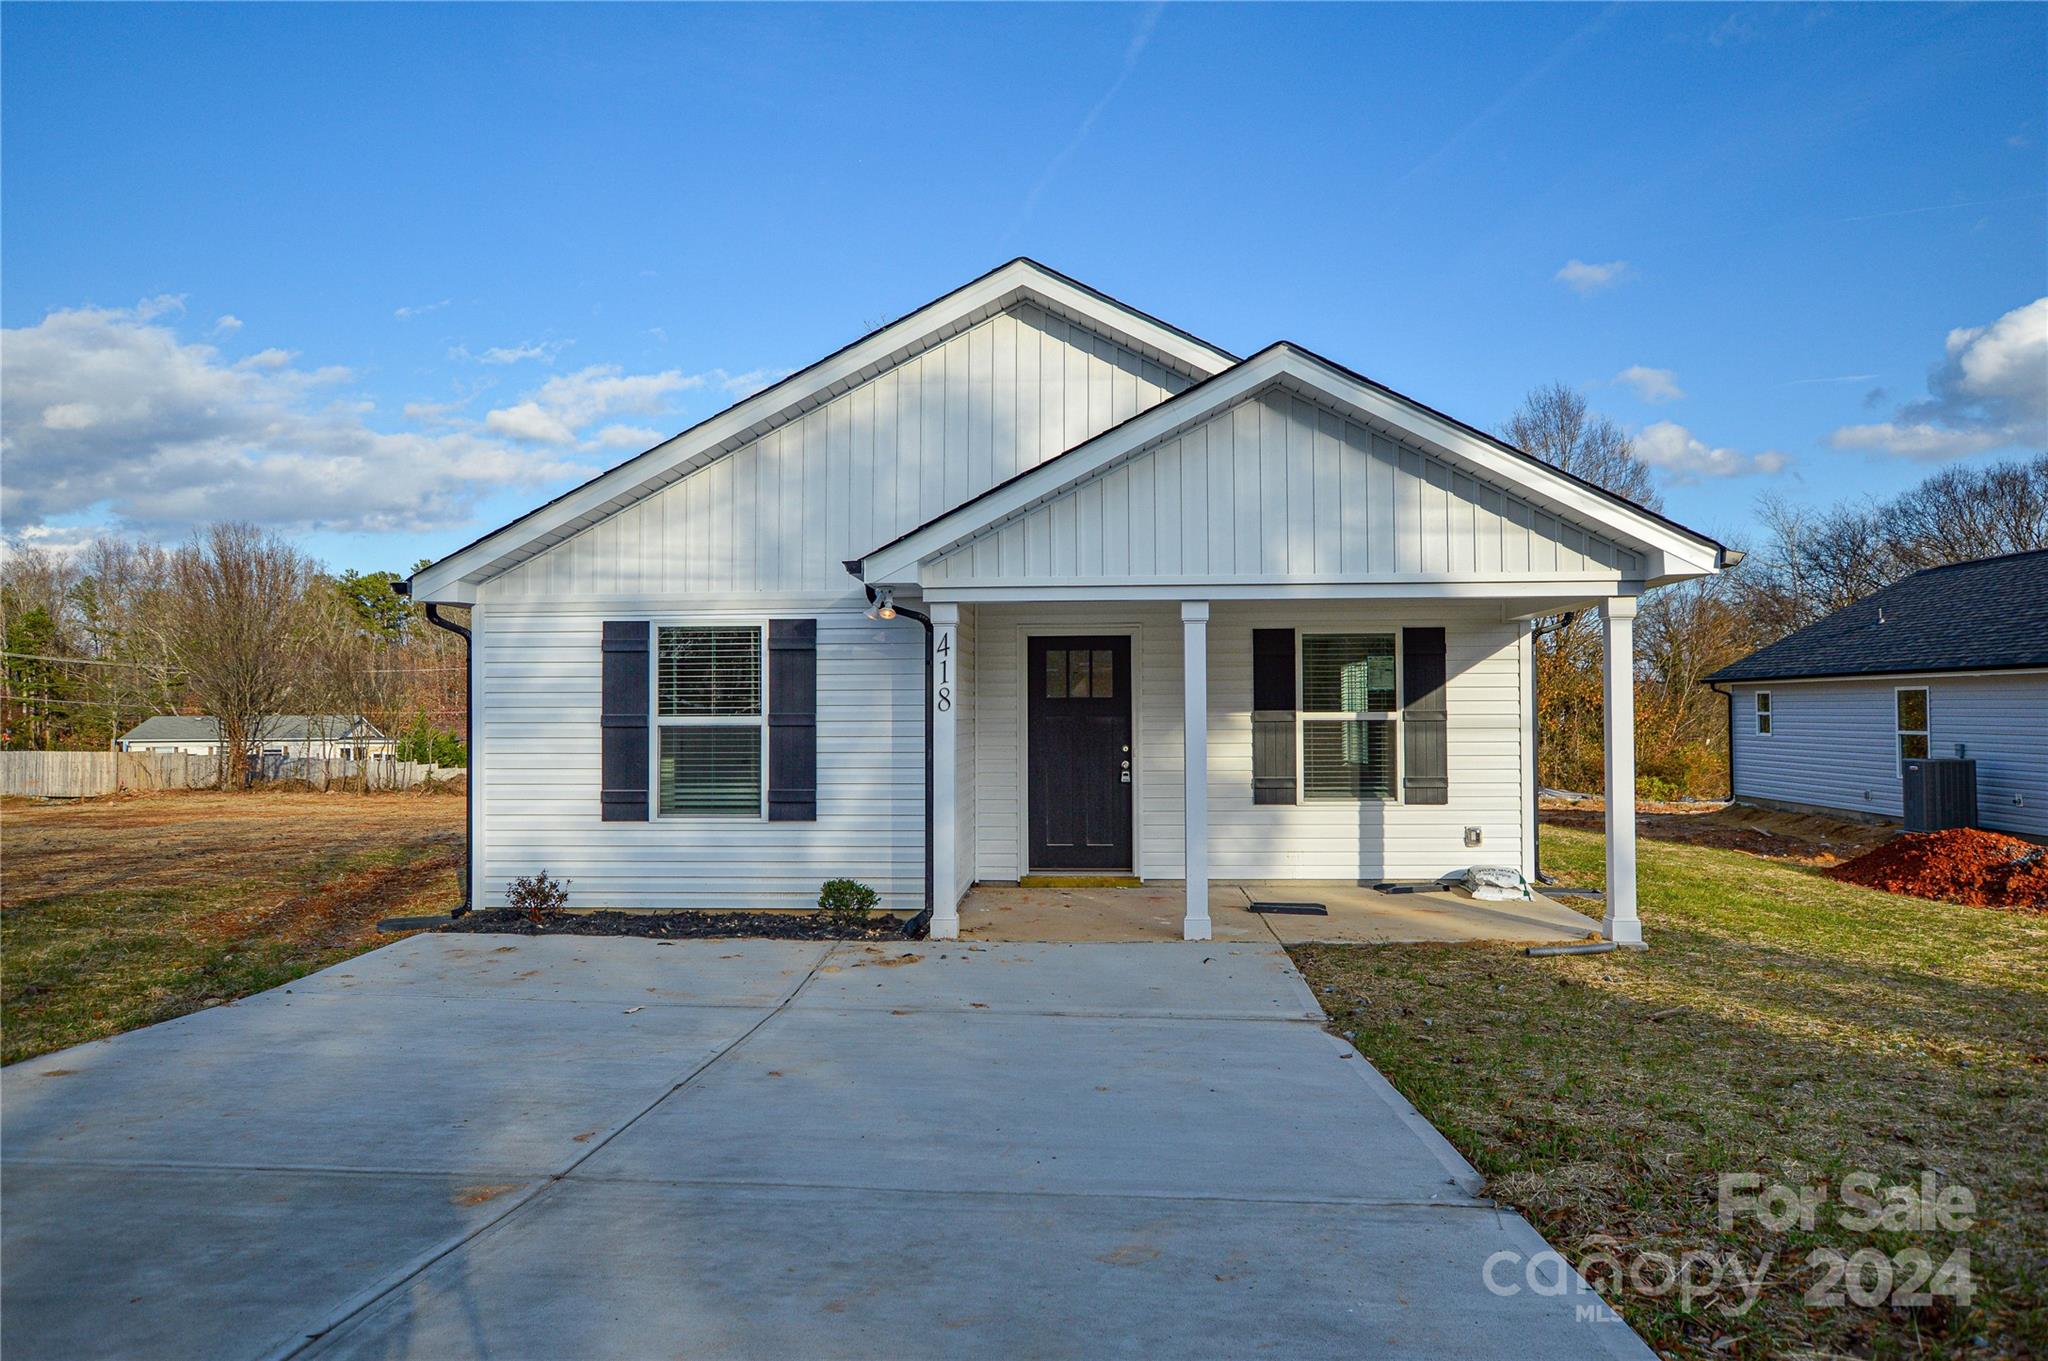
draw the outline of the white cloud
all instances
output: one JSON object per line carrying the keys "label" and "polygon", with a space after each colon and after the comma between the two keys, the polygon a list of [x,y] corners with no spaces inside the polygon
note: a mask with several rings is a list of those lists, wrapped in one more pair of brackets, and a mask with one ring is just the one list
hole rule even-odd
{"label": "white cloud", "polygon": [[160,298],[128,309],[82,308],[54,311],[34,325],[0,331],[0,357],[7,379],[0,396],[0,516],[16,534],[89,515],[134,530],[175,535],[206,520],[236,516],[279,527],[373,532],[444,527],[467,518],[479,497],[495,489],[532,486],[586,473],[580,465],[535,456],[472,432],[384,431],[364,424],[365,402],[332,391],[347,370],[296,368],[286,350],[261,350],[253,361],[229,362],[211,345],[185,342],[160,319],[178,311],[177,300]]}
{"label": "white cloud", "polygon": [[705,375],[685,375],[678,369],[649,374],[625,374],[618,365],[593,365],[571,374],[553,376],[518,403],[486,413],[486,429],[520,439],[562,445],[574,443],[578,432],[613,414],[656,414],[669,409],[669,395],[706,385]]}
{"label": "white cloud", "polygon": [[1582,295],[1589,295],[1603,290],[1629,277],[1632,272],[1628,262],[1619,260],[1603,263],[1588,263],[1574,258],[1556,272],[1555,278]]}
{"label": "white cloud", "polygon": [[514,438],[534,442],[570,445],[576,441],[575,430],[558,414],[550,411],[533,401],[525,401],[508,408],[494,409],[486,414],[485,429]]}
{"label": "white cloud", "polygon": [[1634,365],[1617,374],[1612,383],[1633,387],[1639,398],[1647,402],[1671,401],[1683,398],[1685,394],[1678,384],[1675,371]]}
{"label": "white cloud", "polygon": [[425,424],[445,424],[453,422],[457,414],[467,403],[466,399],[438,403],[417,401],[405,403],[402,409],[405,419]]}
{"label": "white cloud", "polygon": [[571,345],[573,341],[552,340],[537,342],[526,342],[512,346],[491,347],[475,354],[465,346],[452,347],[448,352],[449,358],[490,365],[508,365],[529,361],[536,361],[551,364],[561,351]]}
{"label": "white cloud", "polygon": [[1890,421],[1843,426],[1830,434],[1829,443],[1838,448],[1873,450],[1913,459],[1938,460],[2017,446],[2048,447],[2048,296],[2011,310],[1988,325],[1953,329],[1946,338],[1944,358],[1929,371],[1928,399],[1899,407]]}
{"label": "white cloud", "polygon": [[1788,455],[1771,449],[1751,455],[1726,447],[1710,447],[1684,427],[1665,420],[1651,425],[1634,437],[1634,451],[1645,463],[1670,475],[1678,483],[1694,483],[1704,477],[1724,477],[1780,473],[1791,463]]}
{"label": "white cloud", "polygon": [[646,450],[667,439],[669,435],[655,428],[613,424],[600,429],[594,437],[594,443],[605,448]]}
{"label": "white cloud", "polygon": [[244,324],[241,319],[231,314],[224,314],[218,318],[214,324],[213,330],[216,335],[228,335],[240,330]]}
{"label": "white cloud", "polygon": [[789,369],[758,368],[739,374],[729,374],[722,370],[715,370],[712,376],[724,392],[739,400],[753,395],[780,381],[794,371]]}
{"label": "white cloud", "polygon": [[400,306],[394,310],[394,317],[402,321],[434,312],[450,306],[452,299],[445,298],[435,302],[418,305]]}

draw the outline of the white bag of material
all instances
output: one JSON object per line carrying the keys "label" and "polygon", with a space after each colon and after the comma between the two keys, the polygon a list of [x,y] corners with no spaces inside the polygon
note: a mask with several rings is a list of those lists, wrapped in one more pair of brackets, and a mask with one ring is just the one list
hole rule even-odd
{"label": "white bag of material", "polygon": [[1463,887],[1476,899],[1486,901],[1526,900],[1532,896],[1526,881],[1518,868],[1475,866],[1465,871],[1461,881]]}

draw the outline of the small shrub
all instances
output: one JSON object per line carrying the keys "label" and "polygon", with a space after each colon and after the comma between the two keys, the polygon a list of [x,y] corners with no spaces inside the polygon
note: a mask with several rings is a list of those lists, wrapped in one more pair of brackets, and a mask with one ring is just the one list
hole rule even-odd
{"label": "small shrub", "polygon": [[1654,775],[1638,775],[1636,783],[1636,794],[1639,799],[1656,802],[1674,802],[1682,797],[1682,790],[1671,781]]}
{"label": "small shrub", "polygon": [[536,875],[523,876],[513,881],[507,889],[506,898],[511,907],[526,914],[532,924],[541,925],[547,913],[563,909],[568,899],[568,881],[551,880],[544,869]]}
{"label": "small shrub", "polygon": [[828,925],[841,928],[866,928],[870,923],[870,916],[879,901],[879,895],[872,887],[857,881],[842,878],[827,881],[822,885],[818,901],[820,919]]}

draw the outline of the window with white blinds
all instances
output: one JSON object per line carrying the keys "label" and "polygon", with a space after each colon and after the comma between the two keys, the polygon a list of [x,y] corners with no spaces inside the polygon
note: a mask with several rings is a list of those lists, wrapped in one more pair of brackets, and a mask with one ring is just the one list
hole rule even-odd
{"label": "window with white blinds", "polygon": [[1305,634],[1300,639],[1301,673],[1302,794],[1305,800],[1359,800],[1395,798],[1395,735],[1398,718],[1397,683],[1397,634],[1391,633]]}
{"label": "window with white blinds", "polygon": [[654,672],[658,814],[763,817],[763,782],[765,731],[763,699],[763,630],[758,627],[663,627],[658,629]]}

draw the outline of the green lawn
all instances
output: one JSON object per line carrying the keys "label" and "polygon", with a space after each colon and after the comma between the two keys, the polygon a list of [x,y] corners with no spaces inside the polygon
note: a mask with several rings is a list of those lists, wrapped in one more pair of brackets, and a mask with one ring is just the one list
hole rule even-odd
{"label": "green lawn", "polygon": [[374,930],[379,917],[448,909],[459,897],[462,801],[400,794],[325,795],[193,793],[42,808],[13,800],[4,809],[6,872],[0,888],[0,1056],[8,1063],[174,1017],[271,988],[395,939]]}
{"label": "green lawn", "polygon": [[[1338,1031],[1347,1035],[1489,1179],[1492,1194],[1522,1210],[1575,1265],[1602,1246],[1651,1285],[1605,1288],[1606,1298],[1661,1351],[1680,1356],[2032,1356],[2048,1348],[2048,918],[1905,899],[1833,883],[1811,870],[1731,851],[1644,840],[1639,849],[1647,952],[1534,960],[1507,946],[1317,946],[1294,951]],[[1854,1230],[1843,1223],[1842,1179],[1860,1171],[1879,1183],[1968,1187],[1977,1207],[1969,1226]],[[1724,1172],[1824,1192],[1811,1227],[1770,1228],[1748,1213],[1723,1230],[1717,1212]],[[1963,1249],[1976,1295],[1967,1307],[1940,1293],[1923,1307],[1896,1307],[1879,1285],[1898,1253],[1920,1250],[1936,1265]],[[1732,1253],[1751,1273],[1772,1253],[1760,1295],[1744,1314],[1732,1275],[1687,1303],[1661,1286],[1660,1252],[1677,1263],[1690,1251],[1701,1288]],[[1546,828],[1545,861],[1567,883],[1598,884],[1602,845],[1597,834]],[[1867,1303],[1810,1303],[1806,1294],[1828,1274],[1808,1254],[1865,1251],[1853,1283]]]}

